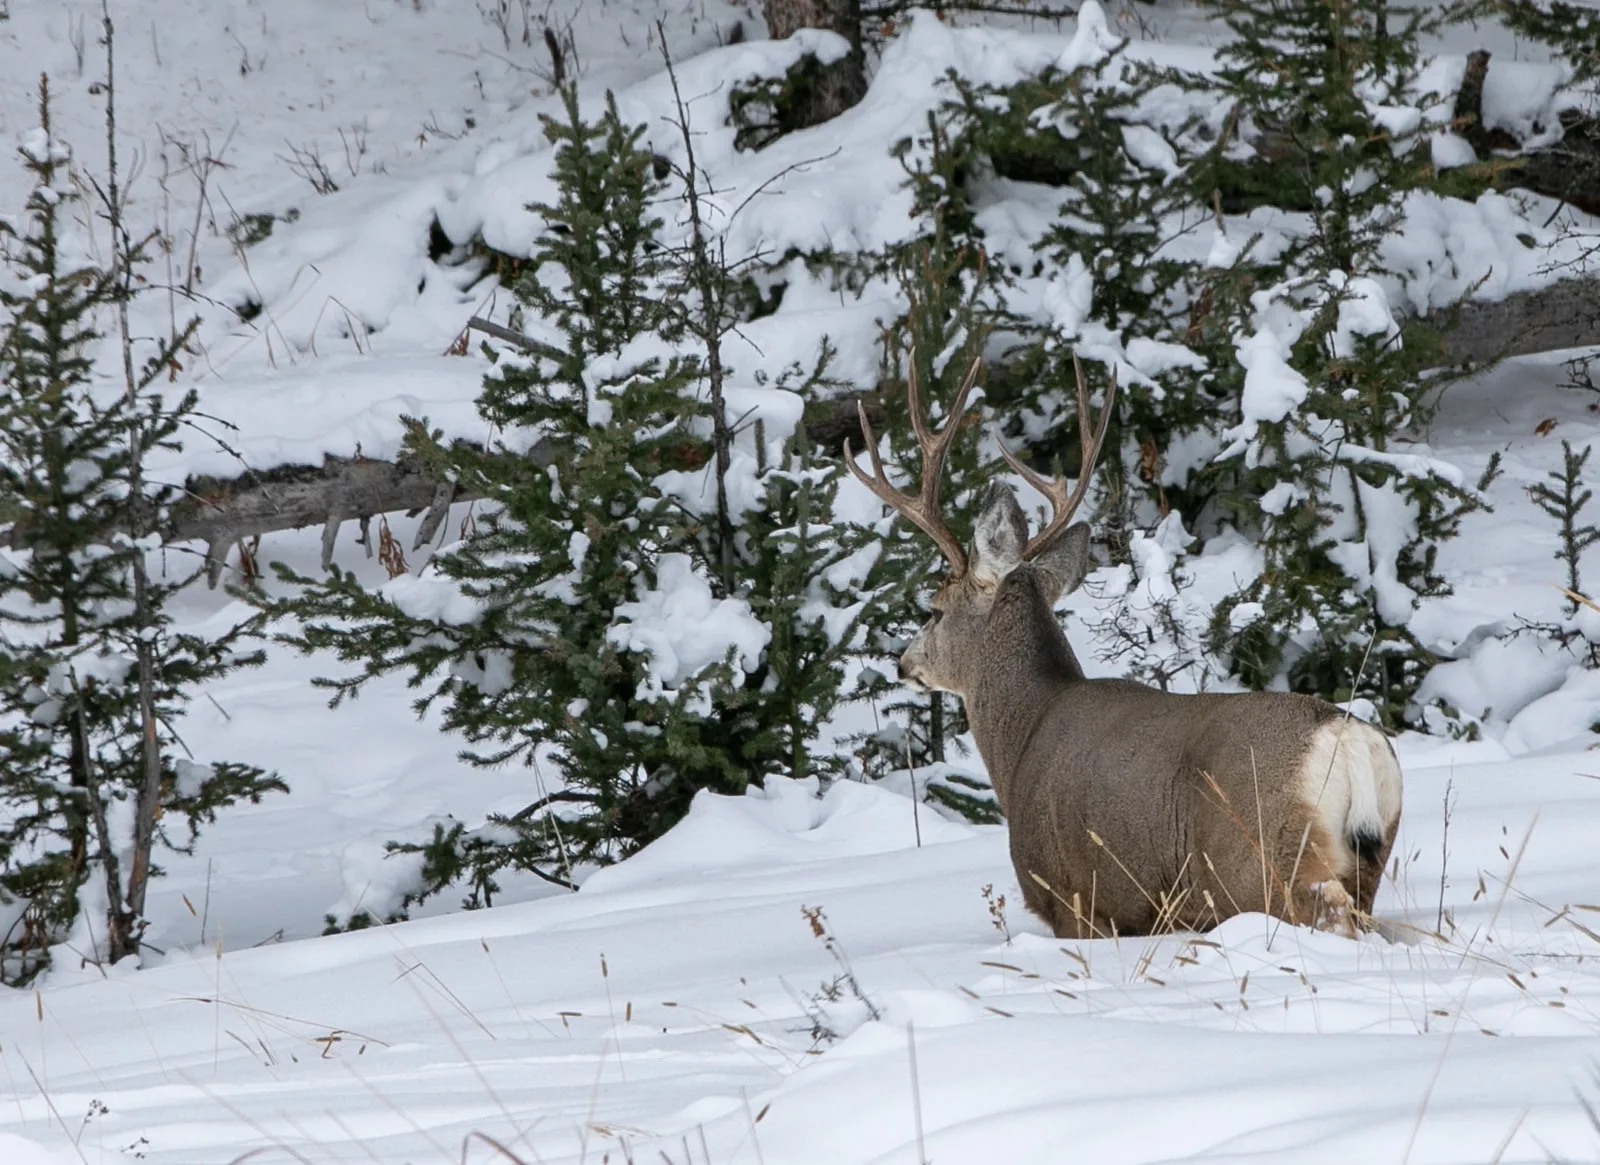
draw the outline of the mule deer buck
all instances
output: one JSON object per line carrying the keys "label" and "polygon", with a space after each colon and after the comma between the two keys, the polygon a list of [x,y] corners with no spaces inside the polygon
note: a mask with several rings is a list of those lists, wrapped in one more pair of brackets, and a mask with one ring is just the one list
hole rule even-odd
{"label": "mule deer buck", "polygon": [[1069,524],[1088,488],[1114,403],[1115,376],[1091,436],[1091,410],[1081,364],[1076,371],[1082,465],[1070,496],[1064,479],[1046,480],[1001,448],[1008,465],[1049,500],[1054,516],[1034,538],[1010,486],[993,480],[983,499],[969,555],[965,554],[938,511],[941,472],[981,366],[975,361],[940,432],[930,432],[914,374],[908,380],[909,412],[922,455],[920,490],[914,497],[889,484],[864,407],[859,415],[874,474],[867,476],[845,443],[846,462],[862,484],[933,539],[949,564],[949,574],[931,601],[931,617],[900,658],[901,676],[919,686],[958,694],[1010,828],[1010,851],[1026,904],[1061,936],[1083,938],[1205,928],[1240,912],[1257,911],[1353,936],[1357,917],[1367,917],[1396,835],[1401,805],[1401,771],[1384,734],[1324,701],[1291,693],[1173,694],[1121,679],[1087,679],[1053,612],[1056,600],[1077,587],[1090,567],[1088,524]]}

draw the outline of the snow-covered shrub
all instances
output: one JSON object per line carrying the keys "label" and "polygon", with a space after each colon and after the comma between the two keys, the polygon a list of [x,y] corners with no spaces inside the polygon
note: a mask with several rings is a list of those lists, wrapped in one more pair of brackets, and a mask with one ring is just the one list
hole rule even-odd
{"label": "snow-covered shrub", "polygon": [[1097,658],[1116,665],[1120,673],[1165,691],[1205,691],[1216,684],[1219,664],[1206,647],[1214,606],[1195,593],[1192,576],[1183,562],[1195,539],[1185,531],[1178,514],[1170,514],[1150,533],[1130,532],[1129,562],[1098,571],[1084,585],[1099,614],[1087,616],[1087,626],[1094,639]]}
{"label": "snow-covered shrub", "polygon": [[1407,196],[1434,181],[1429,137],[1449,123],[1451,104],[1419,90],[1422,36],[1445,18],[1430,9],[1400,9],[1382,0],[1331,6],[1309,0],[1248,0],[1220,9],[1234,37],[1219,50],[1220,67],[1210,85],[1229,109],[1227,128],[1201,175],[1225,198],[1299,212],[1274,239],[1239,239],[1230,270],[1249,284],[1214,325],[1230,336],[1237,356],[1225,375],[1237,385],[1237,408],[1222,457],[1237,464],[1238,486],[1231,500],[1240,521],[1261,531],[1265,570],[1256,582],[1218,610],[1213,641],[1251,687],[1278,682],[1335,699],[1370,698],[1388,724],[1399,720],[1432,659],[1407,628],[1420,598],[1446,589],[1434,565],[1437,546],[1482,499],[1460,468],[1437,459],[1420,440],[1448,374],[1426,374],[1429,352],[1418,333],[1404,334],[1391,306],[1382,244],[1402,225]]}
{"label": "snow-covered shrub", "polygon": [[830,526],[837,466],[813,463],[800,426],[805,400],[826,383],[827,345],[812,369],[771,384],[735,380],[721,342],[740,322],[740,277],[713,238],[710,201],[692,162],[670,170],[683,196],[681,217],[660,217],[672,187],[611,100],[601,120],[587,124],[568,88],[565,120],[545,119],[545,133],[556,146],[553,201],[532,208],[546,224],[515,283],[522,348],[498,351],[477,403],[489,437],[482,448],[446,444],[421,421],[410,422],[410,449],[443,478],[459,481],[488,502],[460,541],[435,558],[431,577],[396,579],[374,593],[338,570],[319,583],[278,568],[301,592],[281,608],[302,621],[288,641],[305,650],[329,649],[360,670],[327,682],[340,700],[387,671],[410,673],[422,708],[439,705],[444,728],[467,738],[474,763],[529,765],[530,803],[478,826],[455,820],[434,822],[432,838],[397,843],[395,850],[422,855],[413,900],[464,882],[469,906],[490,902],[503,871],[520,870],[572,887],[586,868],[623,858],[675,825],[698,790],[736,792],[771,775],[839,770],[819,737],[843,691],[844,659],[858,648],[862,574],[848,565],[855,549]]}
{"label": "snow-covered shrub", "polygon": [[[1205,374],[1208,362],[1188,335],[1204,274],[1183,250],[1187,237],[1211,215],[1184,177],[1201,146],[1202,108],[1182,89],[1171,71],[1129,55],[1127,41],[1110,32],[1102,6],[1090,0],[1079,9],[1075,38],[1052,67],[1016,85],[1002,88],[955,82],[960,102],[950,111],[996,183],[1045,182],[1055,203],[1054,217],[1032,237],[1017,238],[1001,216],[976,213],[997,262],[1013,264],[1018,304],[1027,303],[1029,345],[1018,353],[992,396],[1028,449],[1047,463],[1058,459],[1069,467],[1077,452],[1075,357],[1116,371],[1121,389],[1107,439],[1117,454],[1100,458],[1106,516],[1115,532],[1152,525],[1175,510],[1195,520],[1209,491],[1210,458],[1221,448],[1218,389]],[[1112,538],[1112,555],[1126,562],[1127,537]]]}
{"label": "snow-covered shrub", "polygon": [[[1133,56],[1093,0],[1080,9],[1076,36],[1057,60],[1039,74],[1006,86],[972,84],[952,74],[953,99],[944,109],[944,181],[927,184],[927,210],[966,227],[971,248],[985,254],[1001,309],[988,321],[1002,341],[990,346],[1001,359],[985,401],[1018,451],[1051,471],[1073,473],[1079,449],[1075,357],[1088,361],[1096,405],[1111,369],[1122,384],[1108,434],[1117,454],[1102,457],[1100,486],[1093,495],[1111,559],[1124,568],[1111,573],[1091,621],[1100,654],[1159,686],[1205,687],[1217,664],[1204,642],[1212,605],[1179,594],[1187,575],[1175,565],[1189,544],[1185,520],[1205,535],[1219,532],[1214,496],[1234,475],[1233,465],[1215,463],[1238,384],[1212,367],[1233,357],[1230,338],[1212,324],[1230,291],[1211,267],[1194,261],[1192,238],[1212,217],[1189,178],[1221,114],[1215,101],[1189,92],[1175,73]],[[1018,205],[1038,202],[1039,214],[1019,214]]]}
{"label": "snow-covered shrub", "polygon": [[[1051,68],[1007,87],[975,84],[951,73],[952,99],[931,125],[911,172],[918,211],[950,253],[970,256],[963,278],[988,292],[989,357],[1001,366],[986,401],[1027,455],[1072,472],[1076,444],[1074,357],[1116,372],[1122,387],[1111,430],[1119,456],[1104,458],[1099,507],[1113,561],[1130,562],[1134,541],[1174,512],[1206,542],[1232,526],[1265,542],[1263,573],[1215,610],[1206,643],[1187,658],[1219,653],[1250,687],[1284,684],[1339,700],[1363,693],[1394,723],[1430,659],[1406,628],[1419,597],[1440,592],[1434,550],[1481,494],[1416,441],[1446,376],[1427,372],[1429,351],[1418,336],[1404,336],[1387,299],[1397,282],[1384,267],[1383,244],[1401,224],[1405,195],[1434,181],[1428,144],[1449,118],[1449,105],[1418,91],[1420,36],[1436,19],[1367,0],[1337,10],[1313,3],[1246,4],[1230,10],[1231,41],[1214,76],[1183,76],[1134,57],[1092,0],[1080,10],[1076,37]],[[1129,607],[1105,624],[1148,642],[1178,634],[1178,624],[1132,608],[1137,588],[1128,590]],[[1222,212],[1277,207],[1270,237]],[[1056,202],[1053,216],[1018,212],[1027,188]]]}

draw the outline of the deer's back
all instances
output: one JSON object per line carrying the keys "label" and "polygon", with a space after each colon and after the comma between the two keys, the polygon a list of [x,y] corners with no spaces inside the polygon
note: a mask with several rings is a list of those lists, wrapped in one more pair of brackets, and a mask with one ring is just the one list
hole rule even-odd
{"label": "deer's back", "polygon": [[[1043,710],[1036,729],[1012,770],[997,781],[1012,833],[1012,851],[1021,879],[1038,872],[1059,896],[1069,884],[1087,912],[1093,898],[1095,915],[1116,921],[1122,934],[1150,929],[1157,922],[1158,902],[1188,886],[1198,911],[1204,886],[1221,893],[1212,870],[1238,871],[1260,866],[1264,843],[1268,856],[1282,850],[1284,837],[1302,837],[1308,809],[1299,795],[1308,742],[1319,727],[1344,715],[1325,701],[1281,693],[1175,695],[1119,679],[1063,682]],[[1226,891],[1238,909],[1262,909],[1261,881],[1251,873],[1255,902],[1237,901],[1246,891],[1224,872]],[[1177,921],[1201,916],[1184,910]]]}

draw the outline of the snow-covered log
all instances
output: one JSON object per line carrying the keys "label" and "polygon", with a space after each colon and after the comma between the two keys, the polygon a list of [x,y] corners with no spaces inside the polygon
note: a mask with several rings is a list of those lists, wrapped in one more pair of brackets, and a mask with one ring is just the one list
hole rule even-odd
{"label": "snow-covered log", "polygon": [[1600,280],[1574,277],[1535,289],[1513,293],[1498,301],[1472,301],[1460,306],[1454,320],[1443,327],[1440,336],[1445,356],[1450,365],[1480,363],[1500,357],[1518,356],[1556,350],[1600,345]]}
{"label": "snow-covered log", "polygon": [[[415,550],[435,537],[452,502],[475,500],[475,493],[438,480],[416,459],[404,456],[396,460],[327,457],[321,465],[287,465],[226,480],[208,479],[187,482],[187,498],[173,508],[169,537],[206,543],[208,579],[215,587],[235,543],[264,534],[319,525],[324,526],[323,564],[331,562],[334,540],[342,523],[397,512],[423,516],[411,544]],[[857,393],[824,402],[807,411],[806,423],[810,438],[828,447],[838,447],[847,436],[858,433]],[[509,329],[474,316],[468,327],[520,347],[531,348],[532,342]],[[559,442],[543,441],[528,451],[529,463],[538,468],[548,467],[559,456]],[[881,423],[884,419],[877,403],[867,400],[869,418]],[[13,544],[26,540],[13,534]]]}
{"label": "snow-covered log", "polygon": [[1562,116],[1562,138],[1553,144],[1528,148],[1507,130],[1485,126],[1483,103],[1492,54],[1481,49],[1469,54],[1463,80],[1454,107],[1454,115],[1463,135],[1481,157],[1500,157],[1511,163],[1504,175],[1508,185],[1560,200],[1588,214],[1600,214],[1600,120],[1573,110]]}
{"label": "snow-covered log", "polygon": [[[187,482],[188,497],[172,509],[171,538],[206,543],[210,582],[217,583],[234,544],[264,534],[319,525],[327,531],[324,541],[325,557],[342,522],[399,512],[423,517],[413,537],[414,550],[435,537],[451,502],[472,500],[476,495],[435,479],[417,460],[405,456],[395,460],[327,457],[321,465],[286,465],[225,480],[209,478]],[[1494,358],[1600,344],[1600,280],[1570,279],[1494,301],[1467,303],[1441,330],[1441,347],[1449,363],[1480,363]],[[852,394],[811,407],[806,418],[808,436],[831,449],[858,433],[856,406],[861,394]],[[516,333],[475,317],[469,326],[513,344],[522,340]],[[555,443],[541,442],[529,452],[530,461],[541,468],[553,462],[558,452]],[[868,394],[869,419],[882,423],[881,406]],[[12,545],[25,544],[25,537],[13,531],[6,540]]]}

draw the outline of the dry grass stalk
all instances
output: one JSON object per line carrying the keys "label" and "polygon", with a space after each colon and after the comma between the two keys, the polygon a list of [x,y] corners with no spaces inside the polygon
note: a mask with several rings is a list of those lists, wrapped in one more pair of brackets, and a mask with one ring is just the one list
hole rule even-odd
{"label": "dry grass stalk", "polygon": [[408,573],[409,569],[399,542],[393,535],[385,517],[380,517],[378,548],[378,559],[391,580]]}

